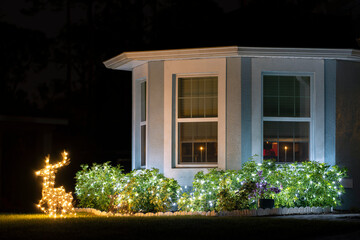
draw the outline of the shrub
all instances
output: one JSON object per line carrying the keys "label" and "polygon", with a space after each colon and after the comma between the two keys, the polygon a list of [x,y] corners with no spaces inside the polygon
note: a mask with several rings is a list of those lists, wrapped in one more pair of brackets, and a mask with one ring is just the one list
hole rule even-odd
{"label": "shrub", "polygon": [[123,189],[127,181],[127,177],[124,175],[120,166],[112,167],[108,161],[107,163],[102,164],[98,164],[94,163],[91,168],[87,165],[81,165],[82,170],[78,171],[75,178],[76,180],[75,193],[79,202],[79,206],[86,207],[95,208],[102,211],[114,211],[116,207],[115,201],[117,196]]}
{"label": "shrub", "polygon": [[175,179],[166,178],[163,174],[160,174],[158,169],[145,169],[143,170],[135,170],[130,173],[129,176],[127,185],[119,195],[118,201],[119,211],[124,213],[145,212],[162,212],[170,210],[172,206],[176,205],[181,188]]}
{"label": "shrub", "polygon": [[346,169],[342,169],[337,166],[330,166],[323,163],[313,162],[308,162],[288,164],[277,164],[273,161],[268,160],[261,163],[250,161],[244,163],[240,171],[211,169],[208,173],[200,172],[195,175],[193,183],[193,192],[183,194],[179,201],[179,209],[187,211],[192,211],[231,210],[256,207],[257,200],[261,197],[274,198],[276,207],[304,207],[309,206],[326,207],[330,206],[334,207],[341,204],[341,195],[345,192],[340,180],[346,176]]}
{"label": "shrub", "polygon": [[237,171],[231,170],[226,171],[215,169],[209,169],[209,173],[205,173],[202,171],[198,172],[194,177],[193,186],[192,192],[188,193],[183,193],[181,197],[178,202],[178,206],[180,210],[189,211],[210,211],[215,210],[219,196],[220,192],[224,190],[229,192],[230,195],[234,194],[236,190],[238,190],[241,185],[240,179],[237,178]]}
{"label": "shrub", "polygon": [[279,195],[275,197],[275,202],[276,206],[295,207],[303,207],[308,206],[325,207],[330,206],[334,207],[341,204],[341,195],[345,192],[344,188],[341,184],[341,179],[345,178],[347,172],[345,168],[342,169],[335,165],[333,167],[326,164],[313,161],[311,162],[304,162],[300,164],[281,165],[281,176],[278,181],[281,183],[282,191]]}
{"label": "shrub", "polygon": [[243,182],[239,190],[237,191],[231,191],[230,188],[226,186],[219,192],[217,204],[215,209],[218,211],[230,211],[234,210],[254,208],[256,206],[256,202],[254,199],[254,192],[256,192],[256,183],[254,182]]}

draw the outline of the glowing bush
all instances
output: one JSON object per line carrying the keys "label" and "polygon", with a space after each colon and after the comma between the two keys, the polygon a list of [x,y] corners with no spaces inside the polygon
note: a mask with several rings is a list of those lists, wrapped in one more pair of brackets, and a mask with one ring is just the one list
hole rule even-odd
{"label": "glowing bush", "polygon": [[184,192],[178,202],[178,206],[180,210],[189,211],[207,211],[218,210],[215,209],[217,205],[220,192],[224,190],[230,192],[227,194],[233,195],[241,186],[241,181],[238,177],[238,172],[234,170],[229,170],[225,171],[216,169],[210,169],[208,173],[204,173],[203,171],[198,172],[194,177],[193,186],[191,193]]}
{"label": "glowing bush", "polygon": [[94,163],[91,168],[87,165],[82,165],[82,170],[77,173],[75,178],[76,180],[75,192],[78,200],[79,200],[79,206],[93,208],[104,211],[115,211],[116,207],[115,201],[118,195],[123,189],[127,181],[127,177],[124,175],[120,166],[112,167],[108,161],[107,163],[102,164],[98,164]]}
{"label": "glowing bush", "polygon": [[175,179],[166,178],[163,174],[160,174],[158,169],[144,169],[142,170],[135,170],[130,173],[128,177],[128,182],[123,191],[118,196],[118,210],[123,213],[146,212],[164,212],[169,210],[176,205],[181,188]]}
{"label": "glowing bush", "polygon": [[[314,162],[310,162],[287,164],[277,164],[272,161],[264,161],[264,163],[257,163],[254,161],[248,161],[242,165],[242,169],[238,171],[230,170],[225,171],[213,169],[206,173],[200,172],[195,175],[193,183],[193,191],[189,193],[184,193],[179,200],[178,205],[181,210],[190,211],[233,210],[247,208],[255,208],[257,200],[263,197],[275,199],[275,207],[304,207],[309,206],[326,207],[330,206],[334,207],[341,204],[341,196],[344,192],[344,188],[341,184],[341,179],[346,177],[346,169],[342,169],[337,166],[330,166],[323,163]],[[251,183],[255,183],[255,188],[250,187]],[[266,185],[266,193],[263,191]]]}
{"label": "glowing bush", "polygon": [[90,169],[88,165],[83,165],[81,170],[76,175],[76,184],[75,191],[80,207],[85,207],[94,208],[103,211],[107,211],[127,213],[142,212],[146,212],[167,211],[176,205],[181,188],[176,180],[167,178],[156,169],[135,170],[128,174],[124,174],[119,166],[113,168],[109,163],[99,164],[94,163]]}
{"label": "glowing bush", "polygon": [[280,171],[281,173],[278,179],[274,184],[280,185],[278,186],[282,188],[282,191],[275,199],[276,206],[297,207],[313,206],[320,207],[325,207],[330,206],[334,207],[341,204],[341,195],[345,192],[344,188],[341,184],[341,180],[346,176],[346,169],[342,169],[337,166],[332,166],[312,161],[314,162],[305,162],[301,164],[282,165]]}

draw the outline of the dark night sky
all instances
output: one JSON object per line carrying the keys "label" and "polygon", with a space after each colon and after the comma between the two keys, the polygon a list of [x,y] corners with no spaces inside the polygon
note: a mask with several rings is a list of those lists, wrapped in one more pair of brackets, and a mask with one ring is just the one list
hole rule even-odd
{"label": "dark night sky", "polygon": [[[360,0],[321,0],[317,1],[263,0],[196,0],[107,0],[2,0],[0,4],[1,51],[0,78],[0,116],[59,118],[68,120],[69,125],[53,128],[52,154],[57,154],[64,148],[69,149],[72,163],[58,179],[71,189],[74,183],[73,178],[81,164],[110,161],[124,165],[127,170],[131,154],[131,72],[107,70],[101,62],[125,51],[155,50],[198,47],[232,46],[284,47],[351,48],[359,48],[356,39],[360,38]],[[23,134],[23,125],[14,122],[12,130],[6,130],[9,123],[2,121],[0,125],[2,144],[0,175],[0,201],[6,209],[28,209],[28,205],[14,206],[4,204],[19,196],[5,197],[10,190],[7,186],[15,165],[26,163],[24,168],[35,170],[42,165],[42,156],[48,155],[38,147],[32,147],[32,136],[37,136],[35,131],[44,132],[42,127],[25,126],[30,134]],[[30,192],[40,180],[27,175],[22,181],[14,184],[14,188],[30,179],[28,198],[30,203],[35,197]]]}

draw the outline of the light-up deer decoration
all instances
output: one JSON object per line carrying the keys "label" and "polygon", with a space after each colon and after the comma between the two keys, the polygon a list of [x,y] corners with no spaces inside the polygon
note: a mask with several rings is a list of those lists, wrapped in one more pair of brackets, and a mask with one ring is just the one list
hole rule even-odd
{"label": "light-up deer decoration", "polygon": [[63,160],[55,164],[49,164],[50,159],[49,154],[45,159],[45,167],[34,174],[43,177],[43,181],[42,198],[38,203],[37,207],[47,214],[53,217],[62,216],[65,214],[74,212],[74,208],[72,204],[73,198],[71,192],[66,194],[64,187],[54,188],[55,182],[55,175],[58,169],[69,164],[70,160],[67,155],[69,154],[65,151],[61,153]]}

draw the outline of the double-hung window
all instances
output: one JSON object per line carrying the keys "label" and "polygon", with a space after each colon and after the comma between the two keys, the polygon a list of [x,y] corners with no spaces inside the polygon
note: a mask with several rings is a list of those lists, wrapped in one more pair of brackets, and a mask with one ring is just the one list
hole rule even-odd
{"label": "double-hung window", "polygon": [[193,166],[216,165],[218,161],[218,76],[194,76],[189,77],[177,77],[177,108],[176,115],[177,137],[177,166]]}
{"label": "double-hung window", "polygon": [[311,117],[311,76],[293,74],[295,75],[267,74],[263,74],[263,128],[263,159],[274,159],[278,162],[300,162],[309,160],[310,152],[310,139]]}
{"label": "double-hung window", "polygon": [[140,118],[140,155],[140,163],[141,167],[145,167],[146,165],[146,117],[147,119],[146,112],[146,103],[147,105],[146,98],[146,81],[142,81],[140,84],[140,93],[141,97],[140,102],[141,107]]}

